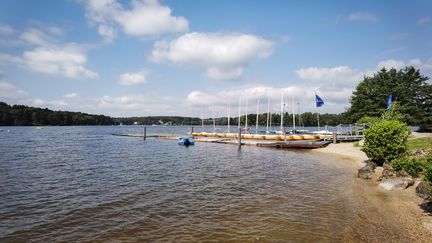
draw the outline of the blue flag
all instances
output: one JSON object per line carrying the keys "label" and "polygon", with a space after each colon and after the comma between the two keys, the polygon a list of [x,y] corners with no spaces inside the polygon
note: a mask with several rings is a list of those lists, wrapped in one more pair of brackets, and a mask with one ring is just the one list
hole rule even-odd
{"label": "blue flag", "polygon": [[324,100],[323,102],[322,98],[317,95],[316,96],[316,107],[322,107],[320,106],[324,105]]}
{"label": "blue flag", "polygon": [[386,109],[389,110],[391,108],[392,102],[392,95],[391,94],[387,96],[387,105]]}

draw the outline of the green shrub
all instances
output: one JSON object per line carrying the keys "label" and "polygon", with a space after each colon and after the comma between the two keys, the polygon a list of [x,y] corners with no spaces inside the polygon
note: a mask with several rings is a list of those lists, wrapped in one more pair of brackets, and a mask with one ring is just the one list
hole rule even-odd
{"label": "green shrub", "polygon": [[428,167],[425,172],[424,180],[427,182],[430,182],[428,183],[432,184],[432,167]]}
{"label": "green shrub", "polygon": [[394,170],[398,171],[402,170],[406,172],[412,176],[417,176],[419,172],[421,172],[429,167],[427,165],[425,159],[420,159],[422,158],[403,156],[405,157],[401,157],[394,159],[391,163],[391,164]]}
{"label": "green shrub", "polygon": [[376,117],[365,116],[361,118],[355,123],[360,124],[365,124],[370,126],[380,121],[382,119],[378,117]]}
{"label": "green shrub", "polygon": [[370,128],[365,131],[365,140],[364,145],[362,149],[371,160],[375,162],[379,165],[381,165],[385,162],[389,162],[396,158],[401,156],[405,154],[407,150],[407,139],[411,131],[409,126],[402,122],[393,120],[383,120],[374,124]]}

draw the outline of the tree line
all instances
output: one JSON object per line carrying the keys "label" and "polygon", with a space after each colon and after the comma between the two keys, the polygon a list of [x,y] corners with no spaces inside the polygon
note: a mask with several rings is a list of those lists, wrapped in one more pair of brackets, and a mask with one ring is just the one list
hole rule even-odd
{"label": "tree line", "polygon": [[[166,116],[165,116],[149,116],[145,117],[137,117],[117,118],[113,118],[116,124],[131,125],[135,124],[144,125],[202,125],[200,124],[209,125],[214,125],[223,126],[228,125],[228,121],[227,117],[209,118],[202,119],[197,117]],[[320,125],[324,125],[335,126],[341,124],[346,124],[349,122],[347,119],[346,113],[334,114],[325,113],[319,115]],[[317,126],[317,113],[307,112],[300,114],[296,114],[295,123],[296,121],[296,126]],[[269,125],[276,126],[280,126],[281,122],[281,115],[276,113],[269,114]],[[284,126],[293,126],[292,113],[285,112],[283,116],[283,122]],[[259,126],[267,126],[267,113],[258,114],[258,122]],[[247,114],[248,126],[256,126],[256,114]],[[238,117],[230,117],[229,122],[232,125],[238,125]],[[242,115],[240,118],[240,123],[243,127],[246,123],[246,115]]]}
{"label": "tree line", "polygon": [[111,125],[115,124],[111,117],[102,115],[93,115],[79,112],[57,111],[53,111],[46,108],[45,109],[32,107],[21,105],[9,105],[3,102],[0,102],[0,126],[29,126],[52,125]]}
{"label": "tree line", "polygon": [[[56,126],[79,125],[131,125],[135,124],[142,125],[201,125],[203,121],[205,125],[213,125],[214,122],[217,126],[228,125],[228,117],[213,118],[206,118],[202,120],[196,117],[164,116],[130,117],[122,118],[114,118],[102,115],[96,115],[79,112],[59,111],[55,111],[45,108],[38,108],[21,105],[9,105],[0,101],[0,126],[34,126],[51,125]],[[347,122],[346,118],[343,114],[329,114],[320,114],[320,121],[321,125],[328,125],[332,126]],[[306,112],[296,116],[296,126],[317,126],[317,113]],[[280,126],[281,120],[281,115],[273,113],[269,117],[269,125],[276,126]],[[285,112],[283,120],[284,126],[292,126],[292,114]],[[260,126],[267,126],[267,113],[257,115],[258,117]],[[255,126],[256,122],[256,114],[248,114],[248,126]],[[230,125],[238,125],[238,117],[230,118]],[[239,118],[243,127],[246,122],[246,114]]]}

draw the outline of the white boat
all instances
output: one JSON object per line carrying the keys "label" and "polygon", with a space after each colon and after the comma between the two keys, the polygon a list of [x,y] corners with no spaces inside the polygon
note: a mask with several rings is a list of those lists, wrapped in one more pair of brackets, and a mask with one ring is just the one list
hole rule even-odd
{"label": "white boat", "polygon": [[314,131],[313,134],[316,134],[329,135],[333,134],[333,132],[328,130],[321,130],[317,131]]}

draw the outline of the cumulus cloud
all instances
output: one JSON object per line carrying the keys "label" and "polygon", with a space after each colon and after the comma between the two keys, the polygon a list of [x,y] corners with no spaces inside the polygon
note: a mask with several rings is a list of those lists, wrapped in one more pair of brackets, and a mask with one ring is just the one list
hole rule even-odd
{"label": "cumulus cloud", "polygon": [[105,96],[95,99],[93,109],[96,108],[96,109],[112,116],[138,116],[161,115],[181,115],[185,113],[185,106],[181,100],[175,98],[154,93],[148,93],[144,95],[137,95]]}
{"label": "cumulus cloud", "polygon": [[147,76],[148,76],[150,72],[147,70],[143,70],[135,73],[125,73],[120,75],[119,80],[119,84],[122,85],[132,85],[143,84],[147,82]]}
{"label": "cumulus cloud", "polygon": [[244,68],[254,59],[267,57],[272,54],[273,47],[273,43],[260,37],[248,34],[232,33],[203,33],[193,32],[181,36],[169,42],[161,41],[155,43],[153,49],[152,54],[150,58],[153,62],[160,63],[164,61],[169,61],[178,64],[202,68],[206,69],[206,73],[209,78],[217,80],[231,80],[240,78],[243,73]]}
{"label": "cumulus cloud", "polygon": [[11,26],[7,25],[0,25],[0,34],[4,34],[6,35],[13,34],[15,32],[12,28]]}
{"label": "cumulus cloud", "polygon": [[213,109],[223,116],[226,114],[227,106],[231,106],[231,115],[237,116],[239,101],[242,104],[240,108],[243,115],[246,109],[246,100],[248,100],[248,112],[255,113],[258,100],[260,100],[259,113],[263,113],[267,112],[268,106],[268,102],[270,99],[270,110],[273,112],[280,112],[281,108],[281,98],[283,93],[284,97],[285,111],[292,112],[292,96],[295,100],[294,107],[297,113],[299,101],[302,112],[309,111],[315,111],[315,92],[319,93],[321,97],[325,100],[326,106],[319,110],[322,112],[329,112],[334,113],[343,111],[347,105],[349,97],[352,93],[352,89],[348,88],[334,89],[328,89],[319,85],[311,86],[307,86],[303,84],[294,84],[284,87],[275,87],[263,85],[258,85],[233,88],[216,92],[209,92],[196,90],[189,93],[187,97],[187,103],[191,108],[197,114],[199,107],[203,106],[205,110]]}
{"label": "cumulus cloud", "polygon": [[98,78],[98,74],[95,72],[86,68],[87,60],[87,56],[83,47],[74,43],[61,44],[52,36],[62,34],[61,30],[55,27],[49,27],[44,31],[35,28],[31,28],[23,32],[20,36],[20,40],[28,44],[37,46],[30,50],[25,50],[21,56],[13,56],[8,54],[0,53],[0,62],[14,64],[29,70],[51,75],[57,75],[75,79],[94,79]]}
{"label": "cumulus cloud", "polygon": [[157,36],[163,34],[184,32],[188,31],[188,21],[182,16],[177,17],[172,15],[172,10],[167,6],[161,5],[158,0],[138,0],[132,1],[130,9],[126,9],[118,2],[114,0],[92,0],[90,1],[85,1],[86,11],[86,15],[91,23],[98,26],[98,33],[107,39],[111,40],[116,37],[117,29],[119,27],[127,34],[133,36],[138,36],[142,37],[149,36]]}
{"label": "cumulus cloud", "polygon": [[376,22],[378,21],[378,17],[375,15],[371,13],[365,12],[354,12],[356,13],[352,13],[348,16],[347,20],[351,22],[359,21],[372,22]]}
{"label": "cumulus cloud", "polygon": [[16,64],[27,69],[46,74],[63,76],[74,79],[94,79],[98,78],[98,74],[96,72],[86,69],[85,65],[87,62],[87,58],[84,52],[77,47],[72,45],[68,46],[60,47],[51,46],[53,47],[38,47],[30,51],[25,51],[20,58],[9,55],[0,53],[0,61]]}
{"label": "cumulus cloud", "polygon": [[20,39],[25,42],[29,44],[42,46],[46,46],[49,45],[54,42],[54,39],[50,36],[42,31],[35,28],[31,28],[25,31],[20,35]]}
{"label": "cumulus cloud", "polygon": [[341,85],[350,86],[354,83],[359,81],[365,73],[351,68],[347,66],[336,66],[338,67],[326,68],[312,67],[306,68],[302,68],[295,71],[299,78],[305,80],[317,81],[321,82],[323,81],[328,83],[326,84],[332,83]]}
{"label": "cumulus cloud", "polygon": [[0,80],[0,98],[5,98],[16,99],[25,97],[28,95],[27,92],[24,91],[19,89],[13,85],[5,81]]}
{"label": "cumulus cloud", "polygon": [[315,91],[325,100],[325,105],[318,110],[322,113],[324,112],[333,113],[343,112],[349,105],[349,99],[358,83],[363,80],[364,76],[370,76],[384,67],[388,69],[393,68],[399,69],[411,65],[419,69],[423,72],[432,70],[432,58],[426,61],[416,58],[407,61],[395,60],[392,59],[379,62],[376,66],[362,70],[353,68],[348,66],[326,67],[317,67],[301,68],[295,71],[299,78],[299,82],[293,82],[289,85],[284,87],[276,87],[265,85],[253,85],[238,87],[220,91],[212,91],[194,90],[187,95],[186,100],[191,112],[195,111],[195,114],[200,114],[200,107],[204,106],[208,116],[214,115],[212,111],[213,109],[220,114],[225,115],[228,103],[233,107],[231,115],[237,115],[237,108],[240,98],[242,105],[241,109],[244,115],[246,99],[249,100],[248,110],[254,112],[256,108],[257,100],[260,99],[260,113],[267,112],[267,102],[270,98],[272,112],[280,112],[281,96],[283,92],[285,97],[286,111],[292,111],[291,97],[300,102],[301,111],[316,111],[315,103]]}
{"label": "cumulus cloud", "polygon": [[423,71],[431,71],[432,69],[432,58],[431,58],[425,62],[421,61],[419,58],[415,58],[408,61],[397,60],[391,59],[379,62],[376,68],[376,70],[378,70],[382,68],[390,69],[392,68],[399,69],[403,68],[407,66],[412,66]]}
{"label": "cumulus cloud", "polygon": [[26,101],[25,103],[28,105],[36,107],[49,107],[54,110],[61,110],[66,108],[70,105],[67,102],[61,99],[55,100],[49,100],[37,98],[35,99],[31,99]]}

